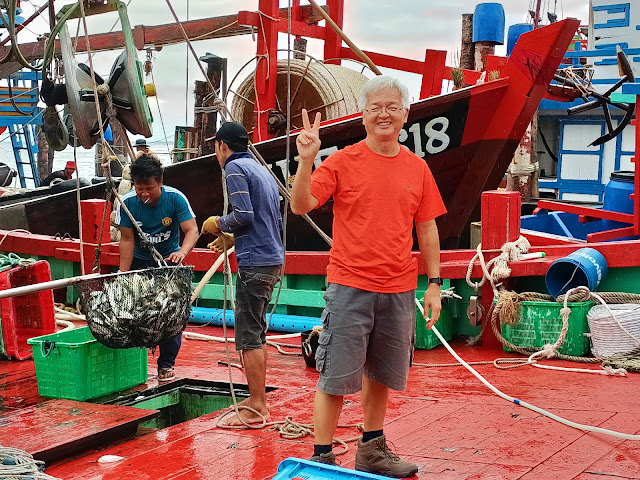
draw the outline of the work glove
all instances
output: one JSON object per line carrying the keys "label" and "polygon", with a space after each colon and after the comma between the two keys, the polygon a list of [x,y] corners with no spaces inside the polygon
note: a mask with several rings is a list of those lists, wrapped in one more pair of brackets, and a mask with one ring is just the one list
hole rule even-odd
{"label": "work glove", "polygon": [[212,242],[208,244],[208,248],[219,254],[224,253],[225,245],[227,250],[231,248],[234,244],[234,238],[233,234],[223,232],[217,239]]}
{"label": "work glove", "polygon": [[220,227],[219,220],[219,216],[212,216],[205,220],[202,226],[202,233],[209,233],[217,236],[222,233]]}

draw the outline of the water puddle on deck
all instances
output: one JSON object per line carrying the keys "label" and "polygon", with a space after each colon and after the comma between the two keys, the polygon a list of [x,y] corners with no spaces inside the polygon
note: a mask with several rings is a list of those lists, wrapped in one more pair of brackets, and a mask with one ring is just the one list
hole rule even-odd
{"label": "water puddle on deck", "polygon": [[[222,410],[234,404],[228,383],[186,379],[176,381],[150,389],[115,398],[97,399],[97,403],[126,406],[151,410],[159,410],[159,416],[138,425],[138,435],[142,435]],[[247,385],[234,384],[234,392],[238,403],[249,396]],[[267,392],[275,389],[272,387],[267,387]]]}

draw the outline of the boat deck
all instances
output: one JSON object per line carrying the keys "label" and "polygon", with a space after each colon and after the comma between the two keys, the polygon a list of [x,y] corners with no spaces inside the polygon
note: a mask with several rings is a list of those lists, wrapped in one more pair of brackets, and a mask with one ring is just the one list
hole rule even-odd
{"label": "boat deck", "polygon": [[[399,455],[420,465],[417,479],[520,479],[524,480],[555,479],[640,479],[640,443],[599,434],[583,433],[497,397],[462,367],[428,367],[413,365],[407,390],[391,394],[385,432]],[[201,479],[272,479],[279,463],[287,457],[308,458],[312,452],[313,437],[285,441],[277,432],[266,430],[229,431],[214,427],[218,412],[160,430],[131,432],[124,430],[99,446],[75,453],[70,449],[68,455],[47,465],[46,473],[62,479],[84,480]],[[480,365],[475,368],[501,391],[571,420],[633,434],[640,433],[640,374],[629,374],[628,378],[544,370],[528,366],[500,371],[492,365]],[[38,445],[58,448],[66,442],[74,446],[74,436],[90,435],[131,421],[131,408],[44,399],[38,396],[33,362],[0,361],[0,444]],[[291,417],[301,423],[311,423],[316,371],[306,367],[301,357],[281,355],[270,348],[268,384],[278,388],[268,393],[272,421]],[[177,377],[228,382],[229,369],[216,363],[226,359],[224,345],[185,339],[176,366]],[[495,347],[469,347],[456,340],[453,347],[466,361],[484,361],[507,356]],[[362,412],[359,395],[346,396],[341,423],[350,424],[361,420]],[[454,361],[443,346],[431,351],[416,351],[416,363],[440,364]],[[349,469],[354,467],[355,443],[350,443],[349,452],[337,458],[340,465]],[[149,357],[149,383],[141,388],[155,388],[155,358]],[[202,334],[221,335],[221,329],[209,327],[188,327]],[[122,456],[124,460],[112,463],[97,463],[106,454]],[[339,429],[338,436],[346,439],[356,435],[355,429]],[[232,368],[234,382],[242,383],[246,380],[240,369]],[[544,361],[546,365],[577,366],[563,361]],[[127,410],[121,415],[112,413],[117,409]]]}

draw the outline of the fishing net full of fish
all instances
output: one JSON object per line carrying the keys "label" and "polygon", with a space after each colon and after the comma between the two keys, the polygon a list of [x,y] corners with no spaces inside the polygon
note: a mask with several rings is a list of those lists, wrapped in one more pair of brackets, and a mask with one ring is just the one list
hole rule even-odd
{"label": "fishing net full of fish", "polygon": [[188,321],[191,307],[192,277],[192,266],[165,266],[101,277],[84,281],[76,286],[80,295],[80,303],[90,329],[95,338],[101,343],[111,348],[154,347],[182,333]]}

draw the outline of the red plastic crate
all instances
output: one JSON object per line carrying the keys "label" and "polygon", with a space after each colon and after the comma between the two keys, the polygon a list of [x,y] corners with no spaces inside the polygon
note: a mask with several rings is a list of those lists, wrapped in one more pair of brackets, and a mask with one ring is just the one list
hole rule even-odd
{"label": "red plastic crate", "polygon": [[[11,297],[0,300],[0,313],[4,342],[4,352],[6,356],[20,360],[32,358],[32,348],[27,343],[27,339],[52,333],[55,331],[55,317],[53,295],[51,289],[18,297]],[[0,273],[0,290],[44,282],[51,280],[51,270],[47,261],[41,260],[28,267],[17,267]]]}

